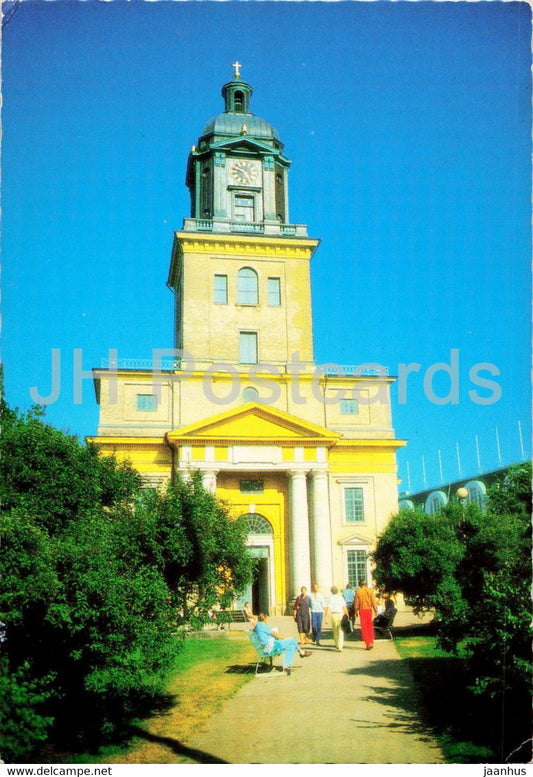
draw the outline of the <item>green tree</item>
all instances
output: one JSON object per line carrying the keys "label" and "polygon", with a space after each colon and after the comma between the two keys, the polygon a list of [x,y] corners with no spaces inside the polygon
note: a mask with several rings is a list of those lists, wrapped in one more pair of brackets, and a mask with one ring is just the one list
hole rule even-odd
{"label": "green tree", "polygon": [[3,400],[0,406],[0,417],[2,432],[0,442],[0,503],[4,512],[18,507],[37,520],[43,520],[48,533],[59,531],[69,522],[94,510],[96,505],[111,509],[118,504],[132,500],[141,486],[141,477],[128,464],[120,464],[112,457],[100,457],[96,446],[81,444],[77,437],[65,433],[44,422],[44,410],[36,407],[25,413],[10,409]]}
{"label": "green tree", "polygon": [[252,572],[252,560],[246,548],[246,527],[231,518],[228,508],[203,488],[200,473],[192,472],[188,478],[177,477],[164,492],[147,492],[138,506],[138,514],[156,521],[157,527],[153,551],[158,557],[164,577],[172,593],[180,623],[192,623],[198,625],[206,620],[206,612],[216,605],[228,607],[237,593],[250,581]]}
{"label": "green tree", "polygon": [[7,639],[0,646],[0,754],[9,761],[27,758],[48,736],[66,745],[94,746],[125,731],[131,718],[147,710],[163,693],[166,678],[180,648],[180,625],[201,622],[206,610],[217,602],[225,606],[250,575],[250,562],[241,526],[232,520],[227,509],[203,489],[198,474],[185,481],[178,479],[162,492],[142,490],[139,476],[130,466],[99,455],[96,449],[47,425],[39,408],[22,415],[2,402],[3,433],[0,439],[0,569],[0,621],[6,624]]}
{"label": "green tree", "polygon": [[401,591],[416,611],[435,608],[437,603],[454,592],[454,572],[464,555],[464,547],[457,536],[453,522],[443,513],[432,516],[429,520],[427,515],[419,511],[403,510],[391,519],[385,531],[379,538],[373,557],[375,568],[375,579],[379,586],[391,591]]}

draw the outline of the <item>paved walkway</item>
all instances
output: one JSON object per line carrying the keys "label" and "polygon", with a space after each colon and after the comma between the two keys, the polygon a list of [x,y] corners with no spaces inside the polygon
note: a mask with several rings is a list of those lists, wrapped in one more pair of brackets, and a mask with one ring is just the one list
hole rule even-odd
{"label": "paved walkway", "polygon": [[[309,645],[314,655],[304,659],[296,657],[290,678],[278,671],[257,676],[243,687],[186,745],[229,763],[291,764],[416,763],[443,763],[442,753],[418,715],[418,700],[408,668],[400,659],[393,642],[377,639],[373,650],[366,651],[357,631],[346,641],[343,653],[335,652],[330,631],[319,647]],[[295,636],[295,625],[291,618],[272,618],[268,622],[278,626],[283,636]],[[399,612],[395,624],[400,627],[416,621],[411,614]],[[279,656],[274,662],[280,664]]]}

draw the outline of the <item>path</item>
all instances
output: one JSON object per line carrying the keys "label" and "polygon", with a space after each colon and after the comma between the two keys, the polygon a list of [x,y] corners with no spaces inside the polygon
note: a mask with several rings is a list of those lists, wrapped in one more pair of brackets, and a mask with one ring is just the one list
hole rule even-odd
{"label": "path", "polygon": [[[335,764],[358,763],[443,763],[442,753],[418,714],[418,700],[406,662],[400,659],[393,642],[378,639],[373,650],[366,651],[362,642],[351,639],[345,642],[343,653],[335,652],[331,639],[325,639],[321,647],[309,646],[314,655],[304,659],[296,658],[292,675],[288,677],[280,672],[258,676],[245,685],[186,745],[229,763],[262,763],[277,764],[300,763]],[[295,636],[294,622],[289,618],[271,618],[271,625],[278,625],[283,636]],[[401,626],[411,614],[398,613],[397,622]]]}

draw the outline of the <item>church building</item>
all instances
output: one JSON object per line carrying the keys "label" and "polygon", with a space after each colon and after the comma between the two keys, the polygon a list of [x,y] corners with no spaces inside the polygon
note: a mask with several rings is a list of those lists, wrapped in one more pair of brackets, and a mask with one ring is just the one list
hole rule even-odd
{"label": "church building", "polygon": [[240,64],[235,62],[233,79],[223,86],[224,111],[206,123],[187,161],[186,183],[191,195],[190,215],[175,234],[167,283],[174,295],[174,349],[154,352],[153,362],[122,362],[93,370],[99,413],[98,435],[91,438],[106,453],[131,462],[149,486],[158,487],[174,475],[199,469],[204,485],[228,505],[234,518],[246,516],[250,551],[258,560],[254,582],[242,596],[256,610],[282,615],[301,586],[317,582],[323,591],[372,578],[368,554],[392,514],[398,510],[396,451],[404,442],[394,439],[389,394],[391,379],[379,369],[320,367],[314,361],[310,275],[311,263],[320,241],[309,236],[305,225],[292,223],[289,214],[289,159],[275,127],[251,112],[252,87],[240,78]]}

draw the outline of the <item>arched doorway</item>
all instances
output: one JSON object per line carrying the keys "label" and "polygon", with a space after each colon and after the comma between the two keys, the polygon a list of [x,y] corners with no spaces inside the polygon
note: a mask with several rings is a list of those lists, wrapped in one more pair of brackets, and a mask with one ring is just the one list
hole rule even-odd
{"label": "arched doorway", "polygon": [[248,513],[240,516],[239,520],[247,523],[247,546],[255,561],[253,579],[251,583],[238,599],[238,606],[242,607],[247,600],[254,613],[269,612],[275,601],[274,583],[273,536],[272,526],[264,516],[256,513]]}

